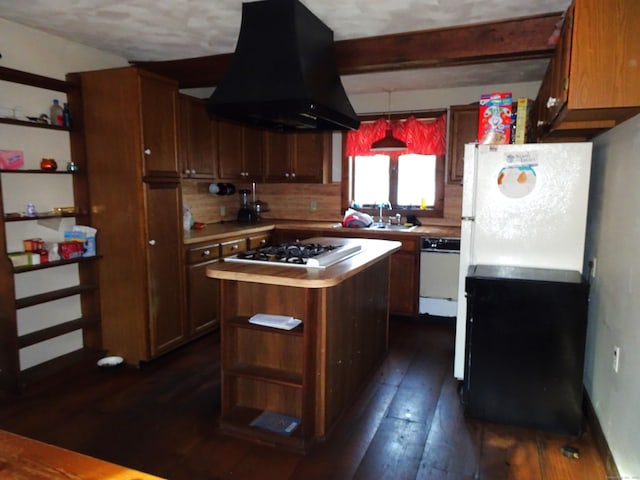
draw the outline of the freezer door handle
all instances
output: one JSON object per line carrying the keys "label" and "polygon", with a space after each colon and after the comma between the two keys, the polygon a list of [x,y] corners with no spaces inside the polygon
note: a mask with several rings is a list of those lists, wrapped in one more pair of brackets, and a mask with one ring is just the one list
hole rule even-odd
{"label": "freezer door handle", "polygon": [[462,219],[460,220],[465,221],[475,221],[475,217],[473,216],[464,216],[460,218]]}

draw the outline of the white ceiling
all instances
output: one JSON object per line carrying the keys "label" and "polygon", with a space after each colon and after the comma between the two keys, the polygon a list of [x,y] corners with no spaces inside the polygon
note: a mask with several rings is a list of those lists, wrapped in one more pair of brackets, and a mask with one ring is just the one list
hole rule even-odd
{"label": "white ceiling", "polygon": [[[234,52],[240,26],[242,1],[237,0],[0,0],[0,17],[82,43],[136,61],[172,60]],[[553,12],[565,11],[571,0],[300,0],[333,31],[335,40],[341,40],[460,25]],[[541,80],[548,60],[532,61],[408,71],[344,76],[343,81],[347,93],[370,93],[388,90],[399,91]]]}

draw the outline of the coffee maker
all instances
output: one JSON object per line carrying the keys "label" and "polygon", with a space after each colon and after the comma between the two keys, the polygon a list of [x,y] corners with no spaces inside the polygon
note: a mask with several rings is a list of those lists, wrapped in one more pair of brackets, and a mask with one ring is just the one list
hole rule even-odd
{"label": "coffee maker", "polygon": [[249,199],[250,190],[246,189],[239,189],[240,201],[240,206],[237,218],[238,222],[245,223],[254,223],[258,221],[258,217],[254,209],[251,207]]}

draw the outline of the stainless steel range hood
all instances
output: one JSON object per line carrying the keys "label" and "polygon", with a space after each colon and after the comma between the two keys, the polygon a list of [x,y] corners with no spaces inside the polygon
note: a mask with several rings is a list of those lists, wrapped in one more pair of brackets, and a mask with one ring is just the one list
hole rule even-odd
{"label": "stainless steel range hood", "polygon": [[349,130],[359,127],[359,121],[348,99],[338,74],[334,53],[333,32],[298,0],[265,0],[243,3],[240,35],[228,72],[210,97],[207,108],[210,115],[284,131],[315,130]]}

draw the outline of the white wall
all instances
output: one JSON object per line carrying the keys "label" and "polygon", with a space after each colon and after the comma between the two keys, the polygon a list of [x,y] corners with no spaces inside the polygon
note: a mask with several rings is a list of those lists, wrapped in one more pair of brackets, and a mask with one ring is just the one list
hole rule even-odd
{"label": "white wall", "polygon": [[[640,478],[640,374],[640,164],[638,160],[640,152],[640,114],[594,140],[594,153],[591,179],[590,209],[587,236],[586,259],[597,259],[595,277],[591,279],[588,334],[585,370],[585,384],[622,478]],[[612,368],[614,346],[620,346],[619,370],[616,375]]]}
{"label": "white wall", "polygon": [[[64,80],[66,73],[127,65],[125,59],[4,20],[0,18],[0,65],[6,67]],[[70,176],[14,175],[2,175],[2,188],[5,211],[24,211],[27,202],[33,202],[39,211],[49,211],[55,206],[69,206],[73,204],[72,182]],[[0,128],[0,149],[23,150],[25,157],[25,168],[38,169],[41,158],[54,158],[62,169],[70,159],[69,135],[65,132],[22,127],[3,124]],[[65,102],[66,94],[0,81],[0,113],[15,112],[20,117],[46,114],[54,97]],[[57,324],[81,316],[78,296],[19,310],[18,315],[18,332],[23,334]],[[78,266],[67,266],[16,275],[16,294],[17,298],[78,284]],[[73,219],[66,219],[46,225],[42,222],[15,222],[7,225],[8,251],[22,250],[22,239],[40,237],[47,241],[61,241],[64,231],[73,227]],[[77,331],[21,350],[20,358],[21,368],[24,369],[82,347],[81,331]]]}
{"label": "white wall", "polygon": [[358,114],[363,115],[374,113],[386,113],[389,109],[393,112],[403,112],[420,111],[446,108],[451,105],[463,105],[478,102],[482,94],[494,92],[512,92],[513,98],[524,97],[535,99],[541,82],[526,82],[524,83],[502,84],[432,90],[392,92],[390,97],[386,92],[368,94],[350,95],[349,97],[353,107]]}

